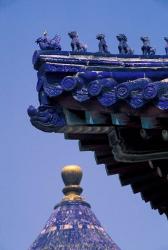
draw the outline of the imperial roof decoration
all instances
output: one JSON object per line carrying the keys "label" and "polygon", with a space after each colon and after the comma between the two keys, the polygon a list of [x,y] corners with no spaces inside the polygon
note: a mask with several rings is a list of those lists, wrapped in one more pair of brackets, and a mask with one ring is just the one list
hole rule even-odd
{"label": "imperial roof decoration", "polygon": [[[135,193],[140,192],[144,200],[151,203],[152,208],[159,210],[160,214],[164,213],[168,215],[168,155],[168,67],[167,44],[165,50],[167,55],[156,55],[156,49],[150,46],[150,41],[148,37],[141,37],[143,44],[142,49],[143,55],[135,55],[133,49],[128,46],[127,37],[123,34],[119,34],[117,38],[119,42],[119,54],[115,55],[110,53],[108,47],[104,34],[98,34],[97,38],[99,41],[99,52],[93,53],[86,51],[86,46],[80,42],[77,33],[70,31],[71,45],[72,51],[62,51],[59,49],[52,49],[47,48],[36,51],[33,56],[33,64],[37,74],[38,79],[37,84],[37,89],[40,105],[36,108],[30,105],[28,112],[32,125],[41,130],[47,132],[64,133],[66,139],[78,139],[80,150],[89,150],[94,151],[97,164],[104,164],[108,175],[118,174],[122,185],[130,184]],[[45,45],[53,43],[44,34],[43,41]],[[57,46],[61,40],[57,38]],[[163,39],[167,42],[167,36]]]}

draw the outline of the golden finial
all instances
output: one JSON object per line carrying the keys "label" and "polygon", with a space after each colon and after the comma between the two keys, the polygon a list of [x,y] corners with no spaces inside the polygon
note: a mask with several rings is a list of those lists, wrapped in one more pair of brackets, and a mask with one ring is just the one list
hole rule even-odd
{"label": "golden finial", "polygon": [[62,178],[65,185],[65,186],[63,189],[63,191],[64,195],[65,195],[63,200],[69,200],[73,201],[78,200],[83,200],[81,196],[79,195],[81,194],[83,190],[80,186],[81,178],[82,180],[82,175],[83,175],[81,167],[77,165],[68,165],[64,167],[63,166],[62,173]]}

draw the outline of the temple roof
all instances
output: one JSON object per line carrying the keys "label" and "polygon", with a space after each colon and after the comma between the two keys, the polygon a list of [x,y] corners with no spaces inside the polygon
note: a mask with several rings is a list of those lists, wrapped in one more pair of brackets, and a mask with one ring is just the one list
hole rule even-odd
{"label": "temple roof", "polygon": [[118,174],[122,185],[131,185],[134,193],[140,192],[142,199],[146,202],[150,202],[153,209],[158,209],[159,213],[168,216],[168,130],[168,53],[166,56],[158,55],[140,55],[99,53],[47,50],[35,51],[33,58],[34,67],[37,71],[37,88],[40,106],[36,108],[32,106],[29,107],[28,112],[32,125],[38,129],[47,132],[63,133],[66,139],[73,139],[79,140],[79,147],[81,151],[94,151],[96,162],[98,164],[104,164],[108,175]]}
{"label": "temple roof", "polygon": [[65,185],[63,191],[65,195],[63,200],[59,204],[55,206],[54,210],[51,215],[44,228],[39,235],[29,250],[87,250],[121,250],[113,241],[103,228],[93,212],[92,211],[90,206],[80,195],[82,189],[79,185],[82,177],[82,173],[80,167],[76,166],[66,166],[63,170],[62,175]]}

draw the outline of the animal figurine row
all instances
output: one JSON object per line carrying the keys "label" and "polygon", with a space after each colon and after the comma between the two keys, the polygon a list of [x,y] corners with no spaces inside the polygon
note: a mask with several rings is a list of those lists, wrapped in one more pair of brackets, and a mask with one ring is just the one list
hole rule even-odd
{"label": "animal figurine row", "polygon": [[[56,34],[52,39],[49,39],[48,36],[47,32],[44,32],[43,36],[42,36],[36,40],[36,42],[39,46],[41,50],[54,50],[61,51],[61,47],[60,42],[61,39],[59,35]],[[128,42],[127,36],[124,34],[120,34],[116,36],[116,37],[119,43],[118,47],[119,53],[119,54],[124,55],[132,55],[134,54],[134,50],[129,46],[127,40]],[[80,42],[77,31],[73,31],[68,33],[69,36],[71,40],[71,47],[73,52],[87,52],[87,45]],[[141,40],[143,44],[141,48],[143,56],[144,55],[155,55],[156,53],[156,49],[151,46],[149,37],[141,37],[140,40]],[[107,54],[111,52],[109,52],[107,43],[105,39],[105,35],[100,33],[96,37],[96,39],[100,42],[98,43],[99,53]],[[166,41],[166,45],[165,50],[167,56],[168,54],[168,37],[164,37],[165,43]]]}

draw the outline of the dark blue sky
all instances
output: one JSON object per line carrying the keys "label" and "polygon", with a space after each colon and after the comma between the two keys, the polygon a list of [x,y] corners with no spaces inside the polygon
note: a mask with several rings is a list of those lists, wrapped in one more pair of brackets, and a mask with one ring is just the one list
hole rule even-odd
{"label": "dark blue sky", "polygon": [[102,32],[106,34],[111,53],[117,53],[117,42],[115,37],[119,32],[128,34],[129,43],[136,53],[140,53],[141,42],[139,38],[143,35],[149,35],[153,46],[157,49],[157,54],[163,54],[165,45],[163,37],[168,35],[167,27],[168,11],[168,0],[87,0],[83,1],[79,0],[50,0],[46,1],[42,0],[0,0],[0,19],[1,37],[0,41],[1,55],[1,65],[0,69],[1,83],[0,87],[1,117],[0,127],[1,139],[0,195],[1,199],[0,214],[0,250],[23,250],[28,248],[40,231],[50,214],[54,206],[62,197],[61,190],[63,186],[60,176],[60,170],[64,165],[76,163],[82,166],[84,171],[84,178],[82,184],[84,188],[84,195],[99,219],[112,237],[123,250],[168,250],[168,226],[166,218],[151,209],[149,204],[143,202],[139,194],[134,195],[129,187],[121,187],[117,176],[107,176],[103,165],[96,166],[93,153],[79,151],[77,142],[65,140],[61,134],[49,134],[41,132],[32,127],[26,112],[27,107],[31,104],[38,106],[37,95],[35,89],[37,77],[31,62],[32,54],[37,47],[34,42],[36,38],[40,36],[44,30],[48,30],[49,35],[54,36],[56,32],[61,35],[63,50],[70,50],[70,43],[67,33],[72,30],[77,30],[82,41],[88,44],[88,51],[97,51],[97,42],[95,38],[97,33]]}

